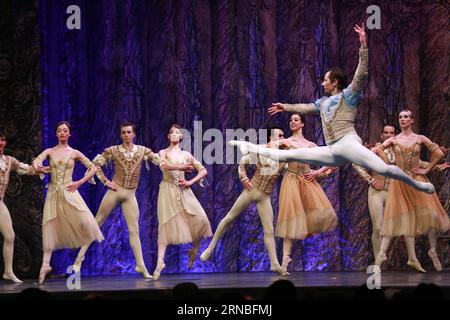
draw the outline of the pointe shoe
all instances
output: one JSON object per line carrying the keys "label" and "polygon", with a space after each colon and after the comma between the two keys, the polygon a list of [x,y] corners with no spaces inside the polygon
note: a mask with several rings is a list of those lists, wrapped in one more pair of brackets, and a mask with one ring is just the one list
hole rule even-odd
{"label": "pointe shoe", "polygon": [[421,191],[425,192],[429,194],[433,194],[435,192],[435,188],[433,184],[426,182],[417,182],[418,184],[418,189]]}
{"label": "pointe shoe", "polygon": [[153,279],[153,277],[151,276],[146,268],[147,267],[144,267],[136,266],[135,269],[136,272],[141,274],[143,275],[145,279]]}
{"label": "pointe shoe", "polygon": [[203,252],[200,256],[200,260],[203,262],[208,261],[211,256],[212,252],[213,251],[208,248],[203,251]]}
{"label": "pointe shoe", "polygon": [[15,274],[8,273],[4,273],[2,277],[3,277],[4,280],[13,281],[11,282],[18,283],[23,283],[23,281],[19,279],[15,276]]}
{"label": "pointe shoe", "polygon": [[194,249],[189,249],[188,252],[189,261],[188,262],[188,269],[190,269],[192,268],[197,256],[198,252],[198,250],[194,251]]}
{"label": "pointe shoe", "polygon": [[387,256],[384,254],[380,254],[382,253],[378,254],[375,260],[375,265],[381,267],[382,264],[387,260]]}
{"label": "pointe shoe", "polygon": [[42,266],[39,275],[39,279],[38,284],[40,285],[44,284],[46,276],[46,275],[52,271],[52,267],[48,266]]}
{"label": "pointe shoe", "polygon": [[424,273],[426,272],[422,267],[419,261],[417,260],[408,260],[407,265],[415,269],[420,272]]}
{"label": "pointe shoe", "polygon": [[249,152],[248,142],[244,141],[231,140],[227,143],[229,143],[229,145],[238,147],[239,148],[241,153],[244,155],[248,154]]}
{"label": "pointe shoe", "polygon": [[72,271],[75,273],[79,273],[81,271],[81,267],[83,260],[84,262],[84,257],[80,258],[82,259],[77,258],[72,266]]}
{"label": "pointe shoe", "polygon": [[280,265],[271,265],[270,270],[271,271],[275,272],[282,276],[284,276],[288,275],[287,271],[283,269]]}
{"label": "pointe shoe", "polygon": [[291,256],[284,256],[282,262],[281,268],[284,274],[284,275],[288,275],[290,274],[287,270],[288,264],[293,260],[289,257]]}
{"label": "pointe shoe", "polygon": [[158,264],[153,274],[153,280],[158,280],[160,277],[160,275],[162,271],[165,267],[166,266],[164,262],[161,263],[163,264]]}
{"label": "pointe shoe", "polygon": [[432,261],[435,269],[439,272],[442,271],[442,266],[438,256],[436,252],[431,250],[430,249],[427,253],[429,257]]}

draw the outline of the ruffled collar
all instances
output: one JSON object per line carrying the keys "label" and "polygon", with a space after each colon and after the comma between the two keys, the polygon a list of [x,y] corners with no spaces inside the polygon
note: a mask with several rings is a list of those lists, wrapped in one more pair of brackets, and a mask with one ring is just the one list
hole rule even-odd
{"label": "ruffled collar", "polygon": [[132,150],[130,151],[123,146],[124,145],[119,145],[119,149],[118,147],[119,152],[121,152],[125,157],[129,158],[133,158],[137,151],[138,151],[138,147],[137,145],[133,145]]}

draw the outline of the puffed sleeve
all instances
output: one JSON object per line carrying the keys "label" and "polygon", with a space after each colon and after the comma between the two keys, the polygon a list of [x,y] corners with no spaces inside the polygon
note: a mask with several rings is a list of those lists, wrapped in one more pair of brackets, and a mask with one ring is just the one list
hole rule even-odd
{"label": "puffed sleeve", "polygon": [[430,160],[430,162],[434,162],[435,163],[439,161],[440,159],[444,157],[444,153],[440,150],[439,145],[430,141],[429,143],[425,143],[425,145],[431,153]]}
{"label": "puffed sleeve", "polygon": [[[91,170],[94,170],[94,163],[89,160],[85,155],[80,152],[80,161],[87,169],[86,173],[85,171],[85,176],[88,175]],[[92,177],[87,181],[91,184],[96,184],[95,181],[93,177]]]}
{"label": "puffed sleeve", "polygon": [[239,162],[238,169],[238,175],[241,182],[242,182],[249,179],[247,175],[247,171],[248,167],[252,162],[253,159],[255,158],[253,154],[248,154],[243,156],[242,156]]}
{"label": "puffed sleeve", "polygon": [[308,103],[288,104],[283,104],[284,106],[284,111],[292,113],[309,114],[314,114],[318,112],[319,110],[319,100],[315,101],[317,102],[312,103]]}
{"label": "puffed sleeve", "polygon": [[145,147],[143,160],[146,161],[146,167],[148,171],[149,169],[149,167],[147,165],[148,161],[150,161],[154,164],[159,166],[162,162],[162,160],[160,156],[156,153],[152,152],[153,151],[149,148],[147,148]]}
{"label": "puffed sleeve", "polygon": [[95,166],[97,169],[96,175],[99,180],[105,185],[109,182],[109,180],[104,173],[102,169],[102,167],[109,163],[111,161],[112,157],[112,152],[111,147],[107,148],[106,148],[102,154],[98,154],[92,161]]}
{"label": "puffed sleeve", "polygon": [[11,171],[15,171],[20,175],[35,175],[37,174],[33,167],[27,164],[23,163],[12,157],[11,158]]}

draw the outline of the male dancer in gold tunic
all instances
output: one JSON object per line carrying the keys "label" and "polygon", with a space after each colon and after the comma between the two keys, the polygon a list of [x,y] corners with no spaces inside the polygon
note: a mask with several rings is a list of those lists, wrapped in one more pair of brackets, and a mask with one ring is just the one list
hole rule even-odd
{"label": "male dancer in gold tunic", "polygon": [[45,173],[42,171],[35,171],[32,166],[20,162],[13,157],[4,155],[4,150],[7,142],[5,134],[0,130],[0,232],[3,237],[3,250],[4,268],[3,279],[18,283],[22,283],[22,281],[17,278],[13,271],[13,255],[15,234],[13,228],[10,214],[3,200],[7,189],[11,172],[16,172],[20,175],[34,175],[38,173]]}
{"label": "male dancer in gold tunic", "polygon": [[[284,276],[285,272],[282,269],[277,258],[274,238],[273,217],[273,208],[272,210],[270,195],[278,178],[284,167],[284,163],[279,163],[267,158],[257,155],[246,155],[241,158],[238,169],[239,177],[244,187],[244,189],[226,216],[221,220],[207,249],[202,253],[200,257],[202,261],[206,261],[213,252],[218,241],[223,235],[230,225],[252,202],[256,202],[258,213],[260,217],[264,232],[264,242],[269,255],[271,265],[270,270],[278,273]],[[267,146],[272,148],[274,142],[283,139],[284,135],[280,128],[271,128],[270,133],[270,140]],[[246,170],[249,165],[256,162],[256,168],[255,173],[251,180],[247,176]]]}

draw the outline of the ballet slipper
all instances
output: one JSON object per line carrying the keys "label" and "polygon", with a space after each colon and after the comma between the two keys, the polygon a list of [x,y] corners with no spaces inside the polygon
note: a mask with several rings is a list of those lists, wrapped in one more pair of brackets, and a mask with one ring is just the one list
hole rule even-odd
{"label": "ballet slipper", "polygon": [[407,264],[408,266],[413,268],[420,272],[424,273],[426,272],[422,267],[419,261],[417,260],[408,260]]}
{"label": "ballet slipper", "polygon": [[84,257],[81,258],[81,259],[77,257],[72,266],[72,271],[75,273],[79,273],[81,270],[82,262],[84,261]]}
{"label": "ballet slipper", "polygon": [[160,277],[160,275],[163,269],[164,269],[166,265],[165,264],[163,260],[161,263],[159,261],[156,268],[154,271],[153,276],[153,280],[158,280]]}
{"label": "ballet slipper", "polygon": [[289,257],[291,256],[286,255],[288,256],[284,256],[282,262],[281,268],[283,272],[283,275],[287,275],[291,274],[287,271],[288,264],[293,260]]}
{"label": "ballet slipper", "polygon": [[425,192],[429,194],[433,194],[435,192],[435,188],[433,184],[426,182],[416,181],[417,188],[421,191]]}
{"label": "ballet slipper", "polygon": [[289,273],[278,264],[279,265],[271,265],[270,270],[271,271],[275,272],[282,276],[285,276],[289,274]]}
{"label": "ballet slipper", "polygon": [[197,256],[198,252],[198,250],[190,249],[188,251],[188,258],[189,256],[188,265],[188,269],[190,269],[192,268]]}
{"label": "ballet slipper", "polygon": [[230,140],[228,143],[229,143],[229,145],[238,147],[243,155],[245,155],[249,153],[249,143],[245,141]]}
{"label": "ballet slipper", "polygon": [[136,266],[135,269],[136,272],[142,274],[145,279],[151,279],[153,278],[149,273],[145,266]]}
{"label": "ballet slipper", "polygon": [[43,285],[45,281],[46,275],[52,271],[52,267],[48,266],[42,266],[39,275],[39,279],[38,283],[39,285]]}
{"label": "ballet slipper", "polygon": [[439,272],[442,271],[442,266],[437,254],[436,251],[434,251],[430,249],[427,253],[431,260],[432,260],[434,268]]}
{"label": "ballet slipper", "polygon": [[11,282],[18,283],[23,283],[23,281],[17,278],[14,273],[4,273],[2,277],[3,277],[4,280],[13,281]]}
{"label": "ballet slipper", "polygon": [[212,252],[212,250],[208,248],[203,251],[204,252],[200,255],[200,259],[203,263],[204,262],[210,259]]}
{"label": "ballet slipper", "polygon": [[381,266],[387,259],[387,258],[386,254],[379,253],[376,258],[375,261],[375,265],[381,267]]}

